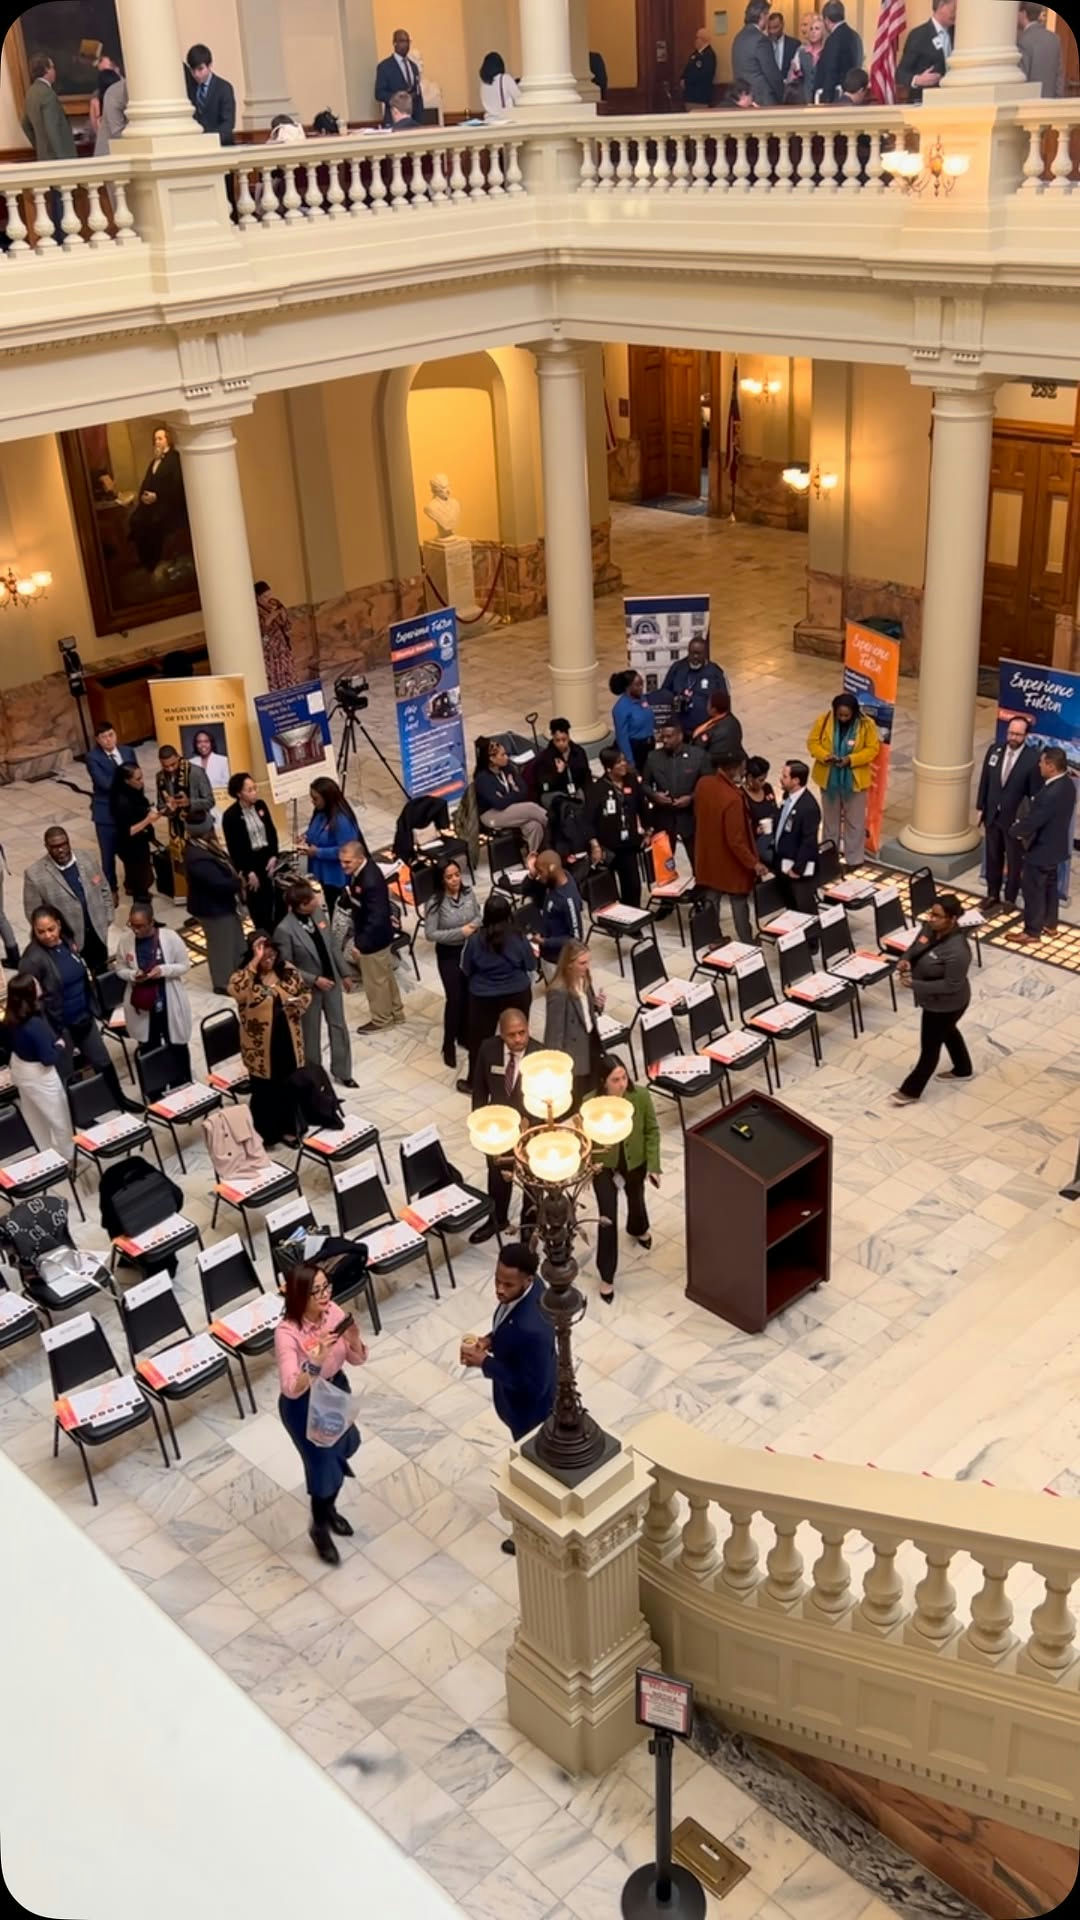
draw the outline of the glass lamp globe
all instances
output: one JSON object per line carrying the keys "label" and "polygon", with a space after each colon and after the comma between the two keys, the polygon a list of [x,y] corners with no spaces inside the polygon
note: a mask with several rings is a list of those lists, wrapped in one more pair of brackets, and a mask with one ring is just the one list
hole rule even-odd
{"label": "glass lamp globe", "polygon": [[536,1132],[525,1143],[525,1154],[530,1170],[536,1179],[552,1184],[563,1184],[575,1180],[580,1172],[583,1151],[581,1137],[571,1126]]}
{"label": "glass lamp globe", "polygon": [[520,1070],[523,1103],[528,1113],[540,1119],[556,1118],[570,1110],[573,1098],[573,1064],[570,1056],[560,1051],[542,1050],[525,1056],[521,1059]]}
{"label": "glass lamp globe", "polygon": [[629,1137],[633,1124],[633,1106],[626,1098],[611,1096],[599,1096],[584,1101],[581,1110],[581,1121],[587,1137],[596,1146],[605,1150],[621,1143]]}
{"label": "glass lamp globe", "polygon": [[480,1152],[491,1157],[497,1157],[510,1153],[517,1146],[521,1130],[520,1117],[514,1108],[502,1105],[488,1105],[469,1114],[467,1122],[470,1144]]}

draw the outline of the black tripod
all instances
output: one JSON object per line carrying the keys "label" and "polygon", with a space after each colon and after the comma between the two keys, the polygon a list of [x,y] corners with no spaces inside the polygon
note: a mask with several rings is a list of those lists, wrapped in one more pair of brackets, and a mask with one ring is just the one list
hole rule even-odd
{"label": "black tripod", "polygon": [[358,710],[346,708],[339,700],[332,709],[329,716],[331,723],[336,716],[341,715],[344,720],[342,740],[337,759],[337,764],[340,783],[344,791],[350,759],[359,752],[358,734],[362,735],[367,744],[393,779],[406,799],[410,797],[400,777],[381,751],[360,719]]}

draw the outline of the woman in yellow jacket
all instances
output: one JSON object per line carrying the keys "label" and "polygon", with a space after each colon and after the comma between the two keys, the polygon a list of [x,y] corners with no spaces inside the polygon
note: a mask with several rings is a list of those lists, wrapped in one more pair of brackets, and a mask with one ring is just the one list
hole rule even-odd
{"label": "woman in yellow jacket", "polygon": [[831,709],[820,715],[808,735],[807,746],[813,761],[812,777],[822,791],[823,835],[834,841],[848,866],[858,866],[864,858],[867,803],[873,765],[881,749],[881,741],[874,721],[862,711],[855,695],[845,691],[832,700]]}

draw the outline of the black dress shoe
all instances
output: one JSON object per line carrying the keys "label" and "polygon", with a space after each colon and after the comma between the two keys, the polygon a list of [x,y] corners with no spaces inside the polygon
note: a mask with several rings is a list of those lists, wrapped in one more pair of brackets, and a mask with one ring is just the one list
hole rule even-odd
{"label": "black dress shoe", "polygon": [[472,1086],[470,1080],[463,1078],[459,1078],[456,1083],[456,1089],[460,1094],[472,1094]]}
{"label": "black dress shoe", "polygon": [[354,1530],[348,1520],[334,1508],[329,1517],[329,1527],[332,1532],[341,1537],[353,1537]]}
{"label": "black dress shoe", "polygon": [[15,972],[19,971],[20,963],[20,956],[17,948],[6,949],[3,964],[5,969],[9,971]]}
{"label": "black dress shoe", "polygon": [[516,1557],[516,1546],[512,1539],[506,1538],[501,1543],[501,1551],[506,1554],[512,1557]]}
{"label": "black dress shoe", "polygon": [[492,1220],[480,1225],[468,1236],[470,1244],[480,1244],[496,1235],[499,1224]]}
{"label": "black dress shoe", "polygon": [[311,1527],[310,1536],[320,1559],[330,1566],[340,1566],[340,1554],[331,1536],[328,1528]]}
{"label": "black dress shoe", "polygon": [[357,1090],[358,1086],[358,1082],[352,1078],[345,1078],[338,1083],[345,1088],[351,1090]]}

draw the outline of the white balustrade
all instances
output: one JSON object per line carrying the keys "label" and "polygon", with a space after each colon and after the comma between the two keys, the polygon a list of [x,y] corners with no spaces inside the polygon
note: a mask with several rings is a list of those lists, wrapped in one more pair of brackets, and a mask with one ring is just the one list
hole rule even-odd
{"label": "white balustrade", "polygon": [[805,1589],[803,1578],[803,1557],[795,1543],[799,1521],[789,1516],[769,1512],[764,1516],[774,1528],[775,1536],[774,1544],[766,1555],[766,1577],[759,1594],[760,1603],[787,1609],[794,1607],[800,1599]]}
{"label": "white balustrade", "polygon": [[588,195],[616,190],[642,198],[689,191],[696,195],[820,193],[883,193],[889,182],[881,163],[882,140],[900,128],[903,119],[895,110],[875,109],[858,116],[783,111],[775,114],[712,113],[697,126],[668,118],[623,123],[606,116],[595,130],[577,134],[581,156],[576,191]]}
{"label": "white balustrade", "polygon": [[995,1660],[1005,1657],[1017,1643],[1017,1636],[1012,1632],[1013,1608],[1006,1589],[1010,1565],[1009,1560],[984,1558],[981,1562],[984,1578],[982,1587],[970,1602],[971,1620],[964,1633],[960,1649],[966,1656],[975,1655]]}
{"label": "white balustrade", "polygon": [[1025,195],[1049,195],[1053,201],[1072,201],[1080,205],[1080,100],[1037,102],[1033,107],[1023,106],[1017,110],[1017,121],[1026,132],[1028,141],[1018,193]]}
{"label": "white balustrade", "polygon": [[758,1568],[759,1554],[752,1533],[753,1509],[737,1509],[731,1513],[731,1530],[723,1546],[721,1584],[739,1597],[747,1597],[758,1585],[761,1578]]}
{"label": "white balustrade", "polygon": [[859,1630],[879,1634],[891,1633],[905,1619],[904,1586],[896,1566],[896,1557],[901,1541],[895,1537],[876,1533],[867,1536],[874,1551],[873,1564],[864,1578],[861,1598],[853,1623]]}
{"label": "white balustrade", "polygon": [[915,1589],[915,1610],[907,1630],[912,1644],[922,1640],[939,1647],[949,1642],[960,1629],[956,1616],[956,1594],[948,1576],[955,1549],[943,1543],[925,1543],[916,1539],[915,1544],[926,1556],[926,1573]]}
{"label": "white balustrade", "polygon": [[720,1563],[716,1545],[717,1535],[710,1518],[710,1499],[696,1493],[688,1494],[689,1516],[682,1530],[682,1548],[678,1563],[684,1570],[698,1578],[703,1578],[715,1570]]}
{"label": "white balustrade", "polygon": [[1078,1570],[1037,1565],[1035,1570],[1045,1581],[1045,1598],[1033,1611],[1031,1617],[1031,1634],[1025,1649],[1026,1659],[1025,1668],[1030,1671],[1029,1663],[1049,1675],[1060,1676],[1069,1670],[1076,1658],[1073,1644],[1076,1636],[1076,1620],[1069,1604],[1070,1594],[1078,1576]]}

